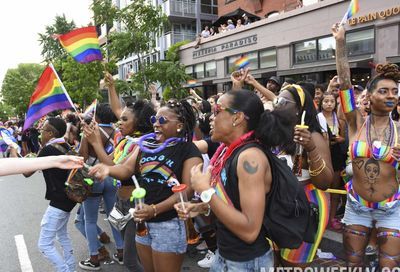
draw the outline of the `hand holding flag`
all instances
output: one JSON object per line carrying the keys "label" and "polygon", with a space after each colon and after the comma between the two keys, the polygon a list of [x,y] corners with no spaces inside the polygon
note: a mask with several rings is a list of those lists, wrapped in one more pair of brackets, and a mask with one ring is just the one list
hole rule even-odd
{"label": "hand holding flag", "polygon": [[352,0],[341,22],[340,21],[340,25],[344,25],[348,19],[349,19],[354,16],[354,14],[358,12],[359,10],[359,0]]}

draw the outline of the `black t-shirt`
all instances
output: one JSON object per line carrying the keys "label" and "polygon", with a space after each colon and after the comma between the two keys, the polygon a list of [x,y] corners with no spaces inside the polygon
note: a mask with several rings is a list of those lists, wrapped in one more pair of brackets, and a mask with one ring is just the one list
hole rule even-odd
{"label": "black t-shirt", "polygon": [[[70,200],[67,196],[65,192],[65,182],[67,181],[69,170],[65,170],[56,168],[51,168],[49,169],[43,170],[43,174],[46,184],[46,191],[45,198],[50,201],[50,206],[60,209],[64,211],[69,212],[73,209],[76,203]],[[55,155],[63,155],[63,153],[56,148],[51,145],[46,146],[39,152],[38,157],[52,156]],[[65,148],[68,150],[68,146],[64,144],[60,144]]]}
{"label": "black t-shirt", "polygon": [[207,137],[203,139],[207,142],[208,148],[207,153],[210,159],[212,158],[214,154],[217,150],[220,144],[219,142],[213,142],[211,139],[211,137]]}
{"label": "black t-shirt", "polygon": [[[146,191],[145,204],[156,204],[161,202],[173,195],[172,188],[167,182],[170,177],[174,178],[181,182],[184,162],[188,159],[195,157],[202,158],[201,154],[197,147],[191,142],[183,142],[166,148],[159,153],[153,154],[142,152],[139,164],[141,173],[139,178],[141,187],[143,187]],[[152,222],[161,222],[173,219],[178,216],[174,209],[171,210],[160,214],[155,218],[148,221]]]}

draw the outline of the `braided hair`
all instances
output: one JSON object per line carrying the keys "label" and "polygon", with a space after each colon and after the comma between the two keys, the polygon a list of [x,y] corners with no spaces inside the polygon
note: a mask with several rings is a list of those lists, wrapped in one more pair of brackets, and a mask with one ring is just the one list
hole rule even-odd
{"label": "braided hair", "polygon": [[193,133],[196,123],[196,117],[191,105],[185,100],[183,100],[179,101],[175,99],[171,99],[166,102],[164,106],[165,106],[174,111],[177,116],[179,121],[183,123],[183,128],[179,133],[179,137],[183,137],[187,142],[191,142],[193,137]]}
{"label": "braided hair", "polygon": [[399,82],[400,78],[400,73],[399,68],[396,64],[390,63],[386,63],[388,64],[378,64],[375,69],[377,73],[377,75],[370,80],[367,85],[368,92],[372,93],[376,88],[379,81],[386,79],[391,80],[393,80],[396,84]]}

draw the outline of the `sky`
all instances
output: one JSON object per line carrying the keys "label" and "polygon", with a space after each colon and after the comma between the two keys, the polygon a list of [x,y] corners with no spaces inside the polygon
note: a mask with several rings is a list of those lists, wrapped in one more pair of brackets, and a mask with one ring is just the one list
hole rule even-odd
{"label": "sky", "polygon": [[2,28],[0,33],[1,37],[0,46],[0,88],[5,75],[9,68],[16,68],[19,63],[40,63],[42,60],[40,53],[41,49],[38,39],[38,33],[44,33],[46,25],[52,25],[56,16],[64,14],[69,22],[73,20],[77,26],[87,26],[92,20],[92,13],[90,9],[91,0],[1,0],[0,17],[0,24]]}

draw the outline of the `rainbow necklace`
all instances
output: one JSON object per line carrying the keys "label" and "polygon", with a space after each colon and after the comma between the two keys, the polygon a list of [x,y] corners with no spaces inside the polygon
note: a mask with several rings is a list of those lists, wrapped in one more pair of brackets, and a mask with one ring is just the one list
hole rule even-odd
{"label": "rainbow necklace", "polygon": [[173,146],[180,142],[184,142],[184,138],[172,137],[168,139],[164,142],[160,144],[157,144],[150,142],[147,141],[151,139],[155,140],[156,135],[155,133],[151,133],[149,134],[143,135],[143,136],[139,138],[138,144],[142,152],[153,154],[158,153],[165,149],[167,147]]}

